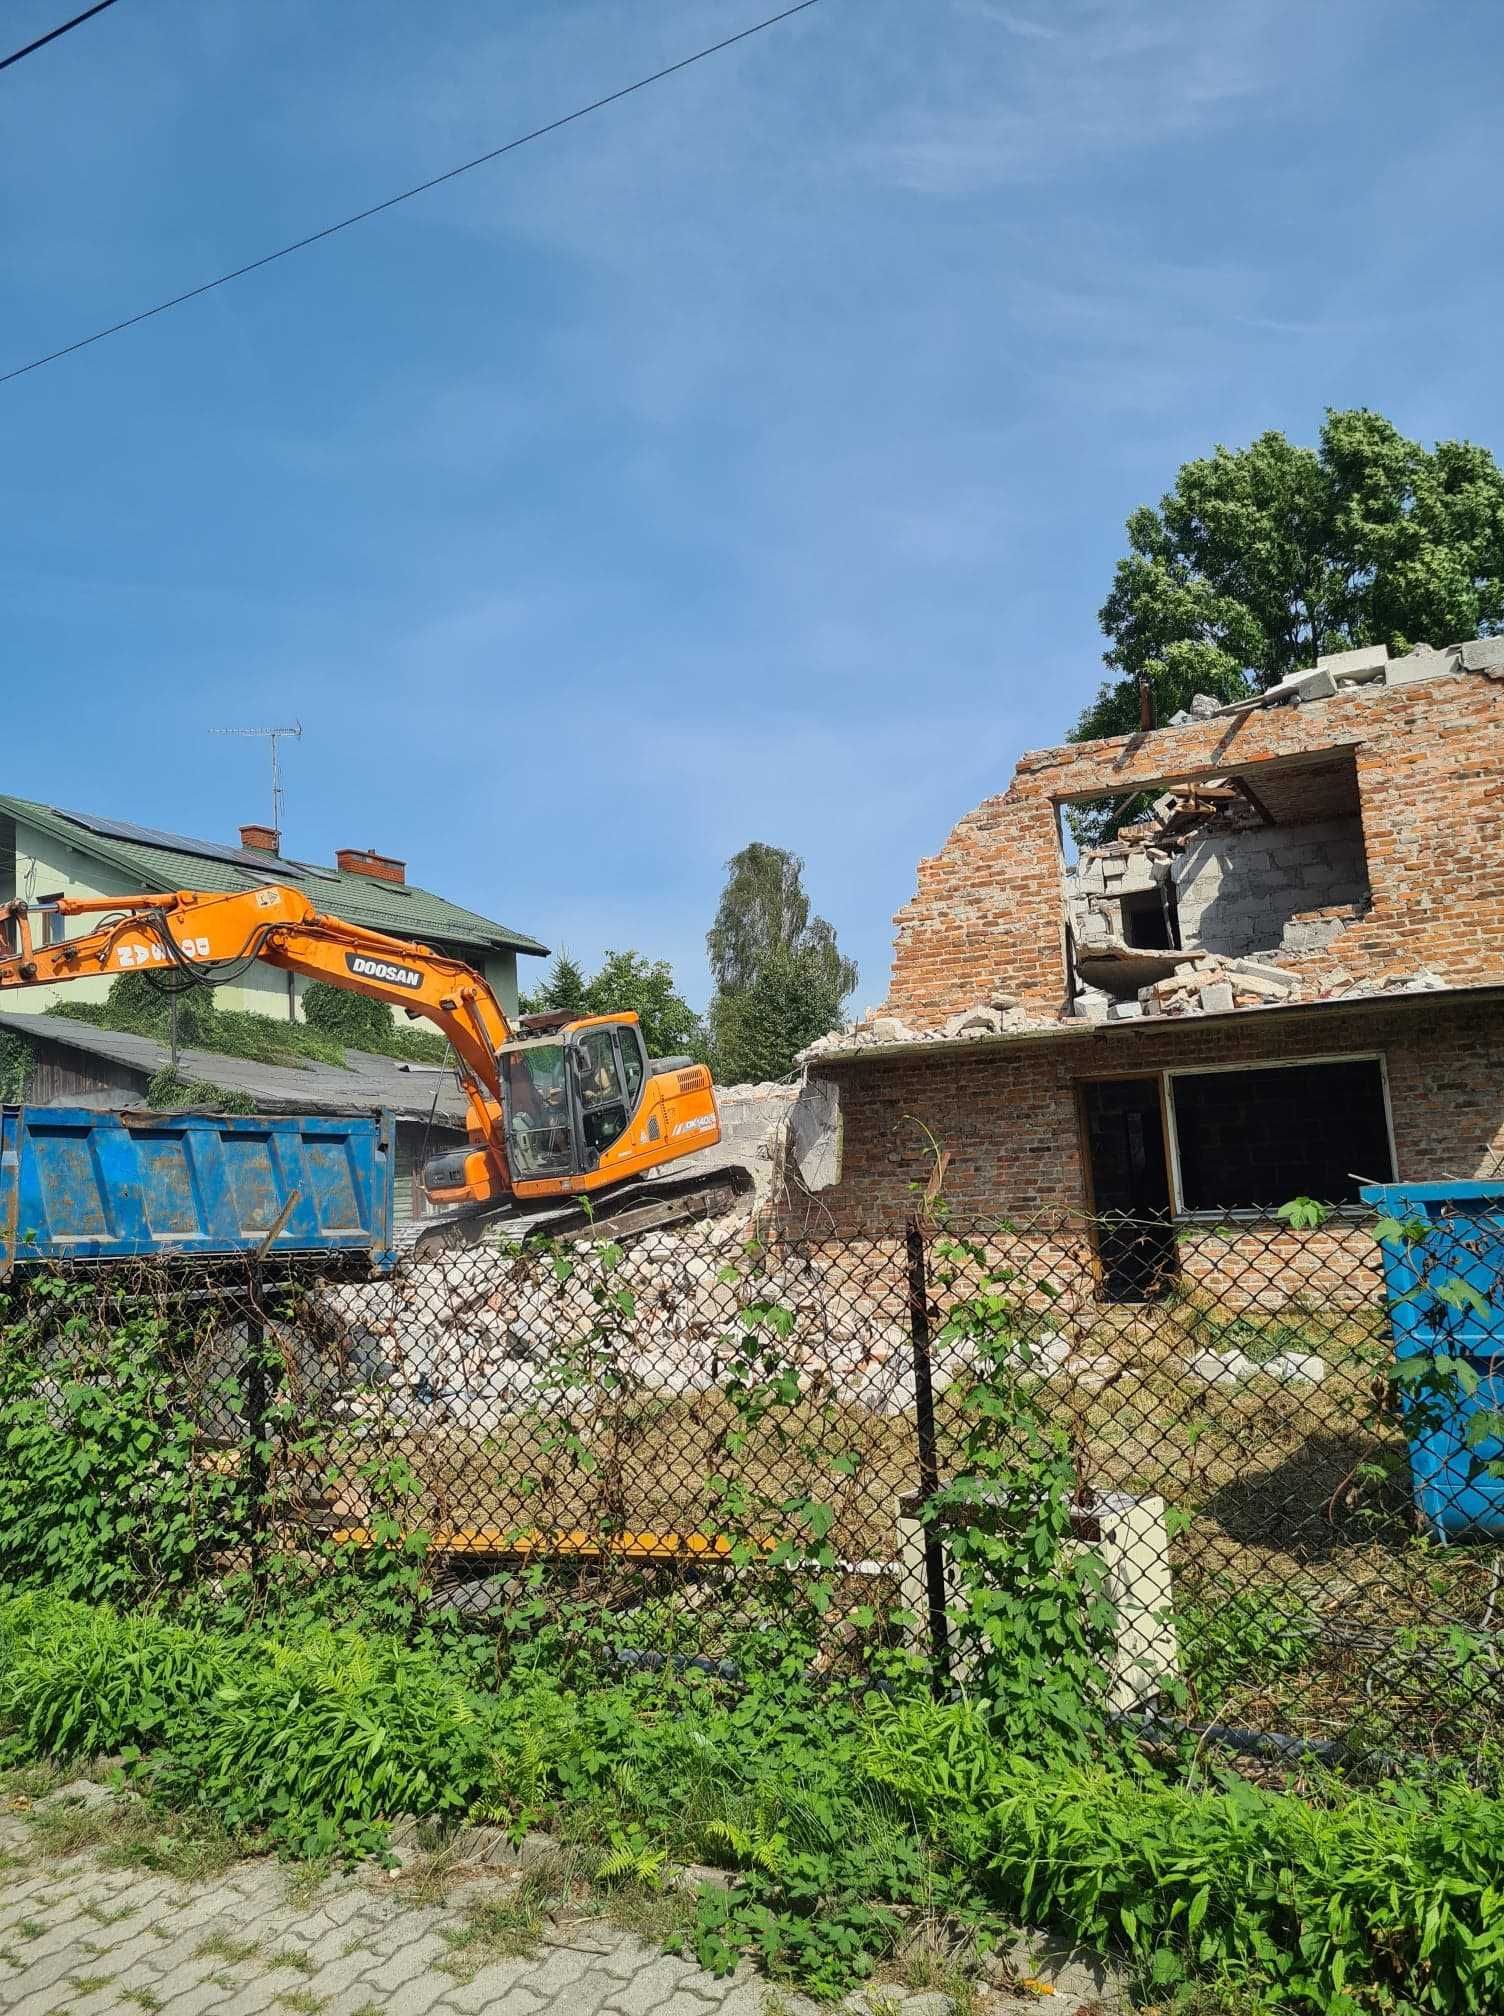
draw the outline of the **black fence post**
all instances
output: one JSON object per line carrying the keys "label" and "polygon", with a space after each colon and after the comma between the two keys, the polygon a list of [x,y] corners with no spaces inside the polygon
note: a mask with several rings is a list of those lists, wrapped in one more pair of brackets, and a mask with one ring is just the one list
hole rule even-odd
{"label": "black fence post", "polygon": [[245,1404],[247,1460],[246,1536],[252,1585],[258,1597],[263,1593],[262,1548],[269,1469],[266,1441],[269,1388],[265,1350],[265,1329],[262,1305],[263,1280],[259,1265],[253,1265],[249,1273],[246,1326]]}
{"label": "black fence post", "polygon": [[906,1234],[910,1328],[915,1386],[917,1479],[920,1513],[925,1529],[924,1563],[933,1688],[938,1696],[944,1692],[949,1670],[947,1603],[943,1546],[929,1506],[940,1486],[933,1399],[927,1257],[924,1232],[917,1218],[909,1219]]}

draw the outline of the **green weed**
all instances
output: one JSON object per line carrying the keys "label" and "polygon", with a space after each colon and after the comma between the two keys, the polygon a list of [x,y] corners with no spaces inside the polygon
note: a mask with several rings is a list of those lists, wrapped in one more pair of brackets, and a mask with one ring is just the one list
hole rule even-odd
{"label": "green weed", "polygon": [[255,1940],[238,1940],[223,1932],[215,1932],[203,1939],[194,1950],[194,1959],[220,1961],[230,1965],[242,1965],[258,1957],[260,1953],[260,1942]]}
{"label": "green weed", "polygon": [[303,1949],[288,1947],[267,1955],[264,1964],[271,1969],[288,1969],[310,1977],[317,1972],[317,1965]]}
{"label": "green weed", "polygon": [[470,1901],[465,1907],[463,1928],[441,1933],[451,1947],[450,1955],[438,1963],[440,1969],[468,1983],[486,1966],[498,1960],[534,1957],[541,1941],[549,1907],[557,1897],[553,1871],[525,1871],[512,1890],[503,1896]]}

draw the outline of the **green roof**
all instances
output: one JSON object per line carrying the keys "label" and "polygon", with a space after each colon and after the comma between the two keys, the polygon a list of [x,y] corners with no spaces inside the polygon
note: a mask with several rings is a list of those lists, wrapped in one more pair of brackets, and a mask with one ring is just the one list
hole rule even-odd
{"label": "green roof", "polygon": [[268,854],[263,868],[252,851],[100,819],[96,830],[92,815],[68,812],[37,802],[0,794],[0,811],[34,826],[81,853],[106,863],[142,890],[234,890],[280,879],[303,891],[319,909],[399,938],[489,951],[504,950],[546,955],[549,949],[540,942],[411,883],[397,883]]}

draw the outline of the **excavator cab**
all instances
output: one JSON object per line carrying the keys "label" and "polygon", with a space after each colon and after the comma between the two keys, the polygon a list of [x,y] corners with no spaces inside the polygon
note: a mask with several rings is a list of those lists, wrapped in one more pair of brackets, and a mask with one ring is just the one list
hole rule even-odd
{"label": "excavator cab", "polygon": [[[636,1177],[664,1162],[712,1145],[719,1139],[719,1120],[709,1070],[688,1057],[649,1061],[635,1015],[613,1015],[568,1022],[562,1016],[545,1018],[556,1026],[508,1043],[498,1050],[511,1194],[523,1203],[589,1192]],[[487,1194],[483,1149],[476,1146],[433,1158],[424,1169],[424,1185],[431,1203],[459,1204]]]}

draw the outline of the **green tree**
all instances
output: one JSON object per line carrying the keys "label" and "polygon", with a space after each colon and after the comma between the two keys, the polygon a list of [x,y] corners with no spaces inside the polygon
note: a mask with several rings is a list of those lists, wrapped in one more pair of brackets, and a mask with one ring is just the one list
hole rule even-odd
{"label": "green tree", "polygon": [[633,1012],[638,1016],[649,1057],[664,1057],[683,1054],[702,1056],[705,1050],[704,1030],[696,1013],[676,991],[671,967],[665,960],[650,961],[634,951],[607,951],[603,964],[585,988],[586,1012],[593,1014]]}
{"label": "green tree", "polygon": [[520,1012],[527,1014],[564,1011],[577,1016],[587,1013],[587,984],[582,967],[562,949],[555,957],[537,991],[520,996]]}
{"label": "green tree", "polygon": [[812,912],[803,884],[804,861],[787,850],[754,841],[727,862],[727,882],[706,944],[716,989],[709,1013],[712,1056],[721,1082],[781,1078],[792,1069],[796,1052],[837,1025],[842,1001],[857,984],[857,967],[840,953],[833,926]]}
{"label": "green tree", "polygon": [[[1142,506],[1127,519],[1129,551],[1120,561],[1099,621],[1110,643],[1103,660],[1113,673],[1071,731],[1072,741],[1134,733],[1140,725],[1140,680],[1147,681],[1161,723],[1201,692],[1226,702],[1250,696],[1329,652],[1379,643],[1398,655],[1420,641],[1438,644],[1504,628],[1504,476],[1489,450],[1464,442],[1441,442],[1429,451],[1372,410],[1328,411],[1314,450],[1270,430],[1245,447],[1185,463],[1158,507]],[[1074,822],[1084,838],[1112,824],[1100,806]]]}

